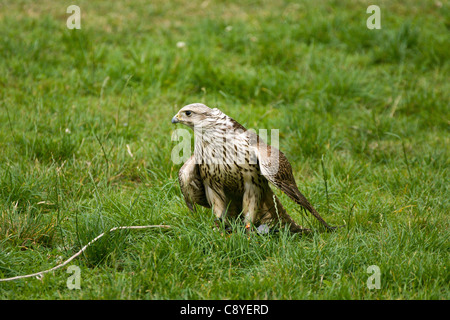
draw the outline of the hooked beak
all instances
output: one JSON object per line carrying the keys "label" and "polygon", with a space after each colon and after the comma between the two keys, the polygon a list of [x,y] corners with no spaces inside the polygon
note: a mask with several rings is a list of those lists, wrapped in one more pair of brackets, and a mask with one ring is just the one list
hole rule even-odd
{"label": "hooked beak", "polygon": [[172,124],[179,123],[178,115],[175,115],[172,119],[172,121],[171,119]]}

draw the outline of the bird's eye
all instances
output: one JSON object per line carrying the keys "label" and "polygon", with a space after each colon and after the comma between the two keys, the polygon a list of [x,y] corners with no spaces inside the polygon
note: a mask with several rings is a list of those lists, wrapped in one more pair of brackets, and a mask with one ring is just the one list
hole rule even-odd
{"label": "bird's eye", "polygon": [[191,116],[192,111],[191,113],[191,111],[187,111],[185,112],[186,116]]}

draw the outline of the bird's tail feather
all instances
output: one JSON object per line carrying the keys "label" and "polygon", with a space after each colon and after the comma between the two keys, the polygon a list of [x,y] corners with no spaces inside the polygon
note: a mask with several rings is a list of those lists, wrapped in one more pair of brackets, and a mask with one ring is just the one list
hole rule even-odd
{"label": "bird's tail feather", "polygon": [[339,227],[334,226],[330,226],[320,215],[317,211],[309,202],[303,194],[302,195],[299,191],[297,192],[296,193],[297,197],[295,197],[294,201],[301,206],[310,212],[328,231],[332,231],[338,228]]}

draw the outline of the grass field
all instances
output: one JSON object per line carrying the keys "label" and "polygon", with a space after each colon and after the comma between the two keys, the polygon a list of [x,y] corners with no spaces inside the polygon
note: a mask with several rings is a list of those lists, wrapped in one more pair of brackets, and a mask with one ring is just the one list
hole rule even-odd
{"label": "grass field", "polygon": [[[172,230],[128,230],[108,234],[70,264],[80,267],[81,289],[69,290],[67,267],[45,275],[41,280],[33,278],[0,283],[0,299],[450,299],[449,245],[450,71],[450,13],[448,1],[226,1],[0,1],[0,279],[49,269],[71,256],[94,237],[112,227],[128,225],[169,224]],[[300,237],[284,232],[270,236],[246,235],[238,225],[229,237],[213,229],[213,214],[205,208],[193,215],[184,204],[177,181],[178,164],[171,162],[173,124],[169,121],[182,106],[196,101],[218,108],[250,129],[280,129],[280,147],[292,164],[299,187],[329,224],[346,226],[336,232]],[[68,30],[66,8],[73,3],[81,8],[81,30]],[[366,8],[373,3],[381,7],[381,29],[368,30]],[[307,224],[298,207],[286,196],[277,192],[289,213],[300,223]],[[368,289],[368,267],[374,265],[380,268],[380,289]]]}

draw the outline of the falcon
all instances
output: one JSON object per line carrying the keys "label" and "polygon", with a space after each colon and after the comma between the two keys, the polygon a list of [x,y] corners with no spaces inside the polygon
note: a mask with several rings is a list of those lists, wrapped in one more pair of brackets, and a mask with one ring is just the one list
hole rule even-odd
{"label": "falcon", "polygon": [[336,228],[328,225],[306,198],[299,190],[293,175],[291,165],[283,153],[276,148],[265,143],[254,131],[246,129],[239,123],[216,108],[212,109],[203,104],[195,103],[184,106],[172,119],[173,124],[179,123],[194,129],[194,151],[192,156],[184,163],[179,172],[178,177],[181,191],[188,207],[191,211],[195,211],[197,205],[212,209],[217,221],[225,222],[229,219],[240,217],[244,222],[246,230],[250,232],[254,228],[263,227],[267,228],[286,227],[293,233],[310,233],[311,229],[303,227],[295,222],[289,215],[278,198],[271,189],[269,183],[278,188],[296,203],[308,211],[328,230]]}

